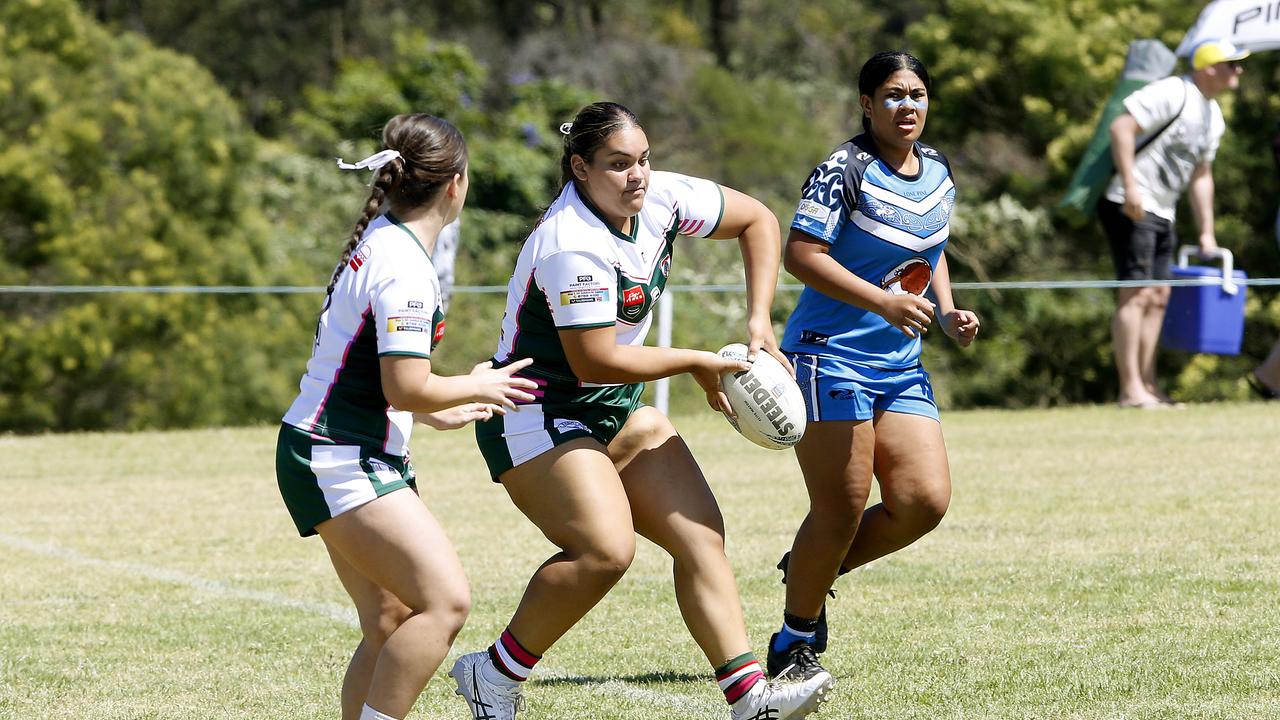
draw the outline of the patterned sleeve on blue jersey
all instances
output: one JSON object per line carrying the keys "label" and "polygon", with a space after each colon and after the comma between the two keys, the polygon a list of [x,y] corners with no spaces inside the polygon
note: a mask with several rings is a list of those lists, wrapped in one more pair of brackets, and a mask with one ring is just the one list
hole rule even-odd
{"label": "patterned sleeve on blue jersey", "polygon": [[821,164],[814,170],[803,186],[801,200],[797,208],[791,227],[830,244],[838,237],[849,215],[849,194],[846,181],[852,145],[846,143],[838,148]]}

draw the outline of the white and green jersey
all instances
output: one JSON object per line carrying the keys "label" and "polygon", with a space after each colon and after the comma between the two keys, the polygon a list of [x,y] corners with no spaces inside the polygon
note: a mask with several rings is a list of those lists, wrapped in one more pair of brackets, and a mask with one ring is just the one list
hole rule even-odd
{"label": "white and green jersey", "polygon": [[618,345],[643,345],[651,322],[651,309],[666,287],[677,235],[705,237],[715,232],[724,214],[724,196],[717,183],[676,173],[652,171],[641,212],[633,220],[629,236],[610,225],[588,199],[580,196],[573,182],[566,185],[525,242],[508,286],[507,303],[495,361],[500,365],[531,357],[534,365],[521,373],[547,380],[551,392],[598,386],[581,380],[572,373],[557,332],[561,329],[615,326]]}
{"label": "white and green jersey", "polygon": [[413,421],[411,413],[391,408],[381,388],[379,357],[397,355],[428,358],[445,331],[438,278],[426,250],[416,236],[389,213],[372,220],[352,254],[318,320],[314,351],[301,382],[301,390],[282,422],[324,438],[374,447],[399,457],[406,454]]}

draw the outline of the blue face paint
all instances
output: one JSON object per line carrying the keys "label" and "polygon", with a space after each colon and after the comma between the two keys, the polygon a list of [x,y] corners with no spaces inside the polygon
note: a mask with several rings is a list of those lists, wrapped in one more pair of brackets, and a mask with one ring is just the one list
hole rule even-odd
{"label": "blue face paint", "polygon": [[919,110],[923,110],[927,108],[928,102],[927,98],[914,99],[910,97],[903,97],[898,99],[888,98],[884,99],[884,106],[885,108],[896,112],[899,108],[904,106],[909,109]]}

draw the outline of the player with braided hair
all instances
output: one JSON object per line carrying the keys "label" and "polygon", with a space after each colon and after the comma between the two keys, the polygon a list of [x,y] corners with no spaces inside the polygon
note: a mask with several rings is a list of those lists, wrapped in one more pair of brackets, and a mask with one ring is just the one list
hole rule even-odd
{"label": "player with braided hair", "polygon": [[348,666],[342,689],[342,720],[404,719],[449,649],[469,612],[469,587],[456,554],[437,521],[418,498],[407,446],[414,418],[438,429],[452,429],[514,409],[516,401],[531,401],[534,382],[513,376],[528,362],[495,369],[485,362],[465,376],[446,377],[432,374],[430,357],[444,330],[438,279],[430,256],[442,227],[458,218],[468,190],[466,145],[460,132],[448,122],[424,113],[392,117],[383,130],[384,150],[344,169],[371,169],[374,174],[370,195],[331,277],[301,391],[283,419],[277,446],[277,479],[284,502],[302,536],[320,534],[342,584],[356,605],[363,636]]}

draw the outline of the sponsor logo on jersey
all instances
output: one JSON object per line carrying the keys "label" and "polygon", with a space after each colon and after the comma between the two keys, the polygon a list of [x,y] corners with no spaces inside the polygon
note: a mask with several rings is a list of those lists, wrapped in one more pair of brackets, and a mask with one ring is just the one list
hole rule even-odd
{"label": "sponsor logo on jersey", "polygon": [[659,269],[664,278],[670,275],[669,274],[672,262],[672,255],[669,253],[663,257],[659,264]]}
{"label": "sponsor logo on jersey", "polygon": [[442,318],[436,326],[433,335],[432,345],[433,349],[442,339],[445,333],[445,322]]}
{"label": "sponsor logo on jersey", "polygon": [[608,302],[610,297],[608,288],[595,287],[597,288],[568,290],[560,292],[560,305],[565,306],[588,303]]}
{"label": "sponsor logo on jersey", "polygon": [[577,420],[562,419],[558,419],[553,422],[554,427],[557,432],[562,434],[573,431],[590,432],[585,424]]}
{"label": "sponsor logo on jersey", "polygon": [[352,270],[358,272],[361,266],[367,261],[371,251],[367,245],[363,245],[352,253],[348,263]]}
{"label": "sponsor logo on jersey", "polygon": [[805,199],[801,201],[797,210],[797,215],[804,216],[812,219],[819,223],[825,223],[832,212],[830,208],[812,200]]}
{"label": "sponsor logo on jersey", "polygon": [[602,282],[598,280],[592,275],[578,275],[575,282],[569,283],[568,290],[593,289],[601,288]]}
{"label": "sponsor logo on jersey", "polygon": [[830,335],[820,333],[810,330],[802,330],[800,336],[800,342],[806,344],[827,345]]}
{"label": "sponsor logo on jersey", "polygon": [[914,257],[905,261],[884,276],[881,282],[881,287],[892,294],[908,294],[923,295],[929,286],[932,278],[932,269],[927,260],[921,257]]}
{"label": "sponsor logo on jersey", "polygon": [[623,318],[629,321],[635,321],[640,317],[645,306],[646,297],[644,287],[639,285],[626,288],[623,292],[621,297],[622,303],[621,314]]}
{"label": "sponsor logo on jersey", "polygon": [[411,300],[407,302],[407,307],[410,309],[423,309],[425,304],[421,301]]}
{"label": "sponsor logo on jersey", "polygon": [[432,332],[431,324],[429,319],[421,317],[409,316],[394,316],[388,318],[387,325],[387,333],[402,332]]}

